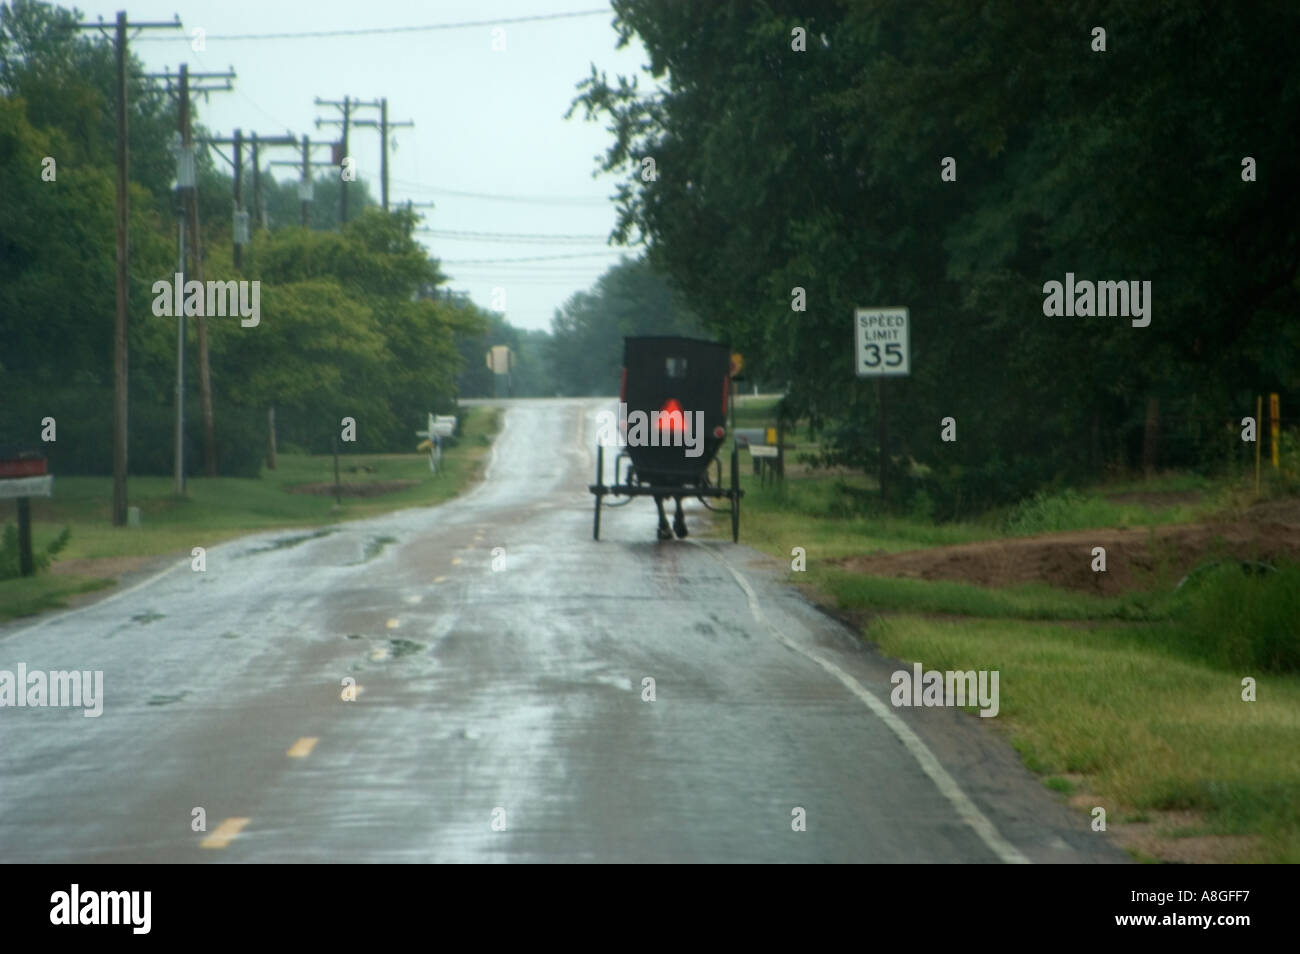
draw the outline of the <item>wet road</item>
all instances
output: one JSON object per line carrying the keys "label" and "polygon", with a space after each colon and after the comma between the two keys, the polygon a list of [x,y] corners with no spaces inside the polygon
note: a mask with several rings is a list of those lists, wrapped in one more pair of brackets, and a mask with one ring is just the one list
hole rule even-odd
{"label": "wet road", "polygon": [[[722,519],[713,540],[656,542],[650,501],[605,513],[600,543],[590,540],[595,413],[608,402],[554,400],[512,404],[482,485],[450,504],[340,526],[322,534],[286,530],[209,548],[206,572],[192,572],[188,558],[162,574],[79,610],[0,629],[0,670],[104,670],[103,714],[89,719],[78,709],[0,708],[0,860],[214,862],[651,861],[1092,862],[1125,859],[1030,776],[988,721],[951,709],[895,709],[889,705],[889,674],[900,666],[877,655],[779,581],[781,565],[730,541]],[[697,504],[689,526],[703,529]],[[802,808],[807,830],[792,830]],[[193,830],[201,808],[207,830]]]}

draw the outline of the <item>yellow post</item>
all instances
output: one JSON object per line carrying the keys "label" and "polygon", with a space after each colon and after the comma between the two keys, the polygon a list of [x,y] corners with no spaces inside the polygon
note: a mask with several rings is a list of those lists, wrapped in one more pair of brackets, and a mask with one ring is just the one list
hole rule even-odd
{"label": "yellow post", "polygon": [[1275,470],[1279,468],[1279,452],[1280,418],[1279,395],[1275,393],[1270,393],[1270,420],[1271,454],[1272,465]]}
{"label": "yellow post", "polygon": [[1257,499],[1260,494],[1260,435],[1262,408],[1262,396],[1257,395],[1257,399],[1255,420],[1256,424],[1255,429],[1255,490]]}

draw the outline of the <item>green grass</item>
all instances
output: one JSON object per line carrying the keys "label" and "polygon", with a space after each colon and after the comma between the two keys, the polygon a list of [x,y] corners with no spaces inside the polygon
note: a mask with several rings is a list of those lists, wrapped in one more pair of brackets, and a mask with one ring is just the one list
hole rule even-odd
{"label": "green grass", "polygon": [[1051,494],[1043,493],[1037,494],[1010,511],[1005,520],[1006,530],[1010,535],[1028,535],[1098,528],[1148,527],[1190,522],[1204,516],[1208,507],[1203,504],[1177,503],[1155,507],[1111,500],[1100,492],[1083,492],[1067,490]]}
{"label": "green grass", "polygon": [[113,581],[99,578],[76,576],[51,576],[46,573],[27,578],[17,578],[0,581],[0,619],[27,616],[66,606],[69,597],[111,586]]}
{"label": "green grass", "polygon": [[[128,483],[128,503],[141,509],[141,527],[111,527],[111,479],[106,477],[55,477],[55,497],[32,500],[33,546],[39,549],[55,538],[64,526],[71,526],[71,538],[57,560],[115,557],[141,557],[188,553],[193,546],[209,546],[252,531],[298,527],[319,527],[409,507],[434,505],[461,493],[478,475],[501,413],[497,408],[470,407],[456,445],[445,450],[439,474],[431,474],[426,454],[376,455],[340,453],[340,480],[344,485],[389,480],[417,480],[416,486],[375,497],[344,497],[337,508],[333,495],[293,494],[287,490],[296,485],[333,481],[333,458],[329,455],[280,454],[276,471],[263,468],[261,478],[189,478],[185,498],[175,498],[170,477],[131,477]],[[100,578],[41,574],[34,577],[0,582],[0,620],[60,606],[65,595],[112,584]],[[368,467],[373,471],[348,472],[351,467]]]}
{"label": "green grass", "polygon": [[1042,584],[1029,584],[995,589],[954,581],[935,581],[874,577],[835,568],[814,569],[807,574],[807,582],[828,592],[844,607],[990,618],[1051,620],[1111,620],[1148,621],[1169,618],[1169,599],[1145,594],[1129,594],[1122,597],[1103,597],[1064,590]]}
{"label": "green grass", "polygon": [[[1193,475],[1165,474],[1149,482],[1115,482],[1048,495],[962,522],[937,525],[926,519],[879,513],[870,479],[813,473],[789,475],[784,486],[759,488],[745,466],[741,540],[790,564],[793,547],[804,547],[808,569],[788,575],[865,622],[865,634],[889,656],[938,670],[998,669],[1002,709],[996,720],[1029,769],[1041,775],[1046,786],[1064,795],[1086,793],[1113,818],[1159,821],[1160,812],[1191,811],[1200,819],[1193,827],[1161,837],[1192,834],[1246,835],[1229,860],[1300,863],[1300,568],[1283,566],[1275,573],[1246,576],[1234,562],[1175,591],[1170,580],[1154,581],[1154,589],[1105,598],[1040,584],[991,589],[967,583],[871,577],[826,565],[835,558],[1001,539],[1020,534],[1116,527],[1152,527],[1193,520],[1240,504],[1241,487]],[[1108,499],[1121,494],[1193,494],[1194,499],[1144,502]],[[1257,679],[1257,702],[1242,701],[1242,678]],[[1138,861],[1159,860],[1137,851]]]}
{"label": "green grass", "polygon": [[1169,647],[1174,651],[1201,658],[1213,664],[1246,672],[1300,672],[1300,566],[1280,563],[1275,571],[1246,574],[1236,561],[1229,561],[1207,573],[1189,580],[1178,596],[1174,627],[1170,626]]}
{"label": "green grass", "polygon": [[873,514],[861,511],[860,496],[871,492],[865,478],[816,475],[789,479],[784,483],[760,487],[747,468],[746,455],[742,454],[742,530],[746,544],[771,551],[781,551],[788,557],[792,546],[802,546],[810,558],[827,559],[862,553],[891,552],[980,541],[1001,535],[993,525],[970,522],[941,524],[902,516]]}
{"label": "green grass", "polygon": [[1259,836],[1242,861],[1300,862],[1300,684],[1296,674],[1261,677],[1258,702],[1242,702],[1241,673],[1171,656],[1156,640],[1141,646],[1129,626],[1099,625],[1084,628],[1011,620],[940,621],[912,616],[891,616],[874,622],[866,633],[888,655],[939,670],[998,669],[1000,710],[997,720],[1030,768],[1050,776],[1083,775],[1081,786],[1114,816],[1117,810],[1159,811],[1190,810],[1204,814],[1206,833]]}

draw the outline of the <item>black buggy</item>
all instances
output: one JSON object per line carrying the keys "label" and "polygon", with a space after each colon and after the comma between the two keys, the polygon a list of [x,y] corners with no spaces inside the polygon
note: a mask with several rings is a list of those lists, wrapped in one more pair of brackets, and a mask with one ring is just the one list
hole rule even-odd
{"label": "black buggy", "polygon": [[[715,510],[709,499],[729,499],[733,542],[738,540],[741,491],[739,486],[738,451],[732,446],[730,487],[723,487],[721,462],[715,458],[726,437],[726,414],[730,387],[731,361],[727,347],[715,342],[679,337],[628,337],[624,339],[624,361],[620,399],[618,447],[612,485],[604,484],[604,441],[597,439],[596,482],[588,488],[595,497],[593,538],[598,540],[602,505],[604,496],[629,498],[606,506],[624,506],[637,496],[653,496],[658,510],[658,538],[664,540],[688,535],[682,508],[683,497],[697,497],[709,510]],[[664,512],[664,500],[671,496],[677,505],[671,530]]]}

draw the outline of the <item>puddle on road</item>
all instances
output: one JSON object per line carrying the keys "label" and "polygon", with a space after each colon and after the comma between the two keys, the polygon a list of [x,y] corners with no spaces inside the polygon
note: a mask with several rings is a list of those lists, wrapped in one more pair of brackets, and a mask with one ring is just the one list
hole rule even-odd
{"label": "puddle on road", "polygon": [[166,705],[182,701],[189,693],[189,690],[184,690],[176,694],[170,695],[156,694],[148,700],[148,705],[153,706],[159,706]]}
{"label": "puddle on road", "polygon": [[424,644],[405,639],[390,639],[389,642],[394,658],[399,658],[421,652],[426,648]]}
{"label": "puddle on road", "polygon": [[365,543],[361,560],[347,565],[358,565],[369,561],[377,557],[384,549],[387,545],[397,543],[398,539],[387,535],[369,538]]}
{"label": "puddle on road", "polygon": [[222,634],[220,638],[227,639],[235,639],[240,638],[240,634],[232,632],[226,632]]}
{"label": "puddle on road", "polygon": [[[388,646],[378,645],[366,652],[368,662],[383,662],[424,653],[428,649],[427,644],[403,638],[390,638],[386,640]],[[349,640],[363,640],[382,639],[382,637],[372,637],[357,633],[349,633],[344,637]],[[361,671],[366,667],[362,664],[353,664],[353,671]]]}
{"label": "puddle on road", "polygon": [[147,624],[157,620],[165,618],[165,614],[159,613],[153,610],[149,610],[145,612],[131,617],[132,621],[142,624]]}
{"label": "puddle on road", "polygon": [[278,538],[272,541],[266,546],[247,551],[240,556],[291,548],[312,540],[321,538],[337,532],[337,528],[323,528],[308,534]]}

